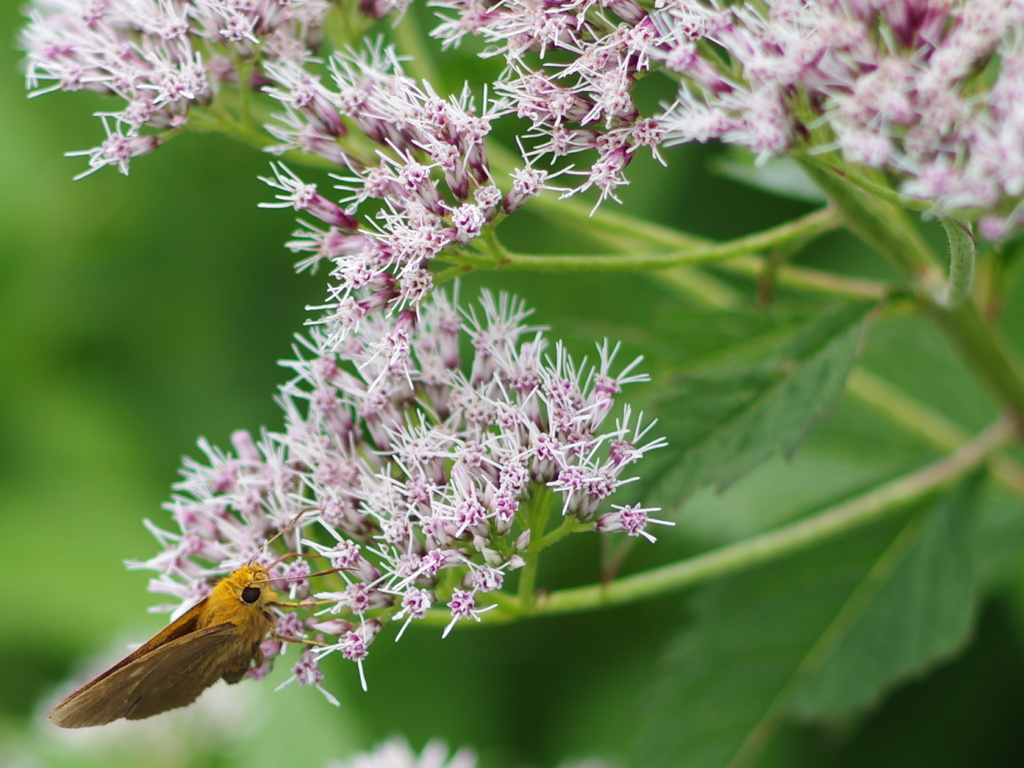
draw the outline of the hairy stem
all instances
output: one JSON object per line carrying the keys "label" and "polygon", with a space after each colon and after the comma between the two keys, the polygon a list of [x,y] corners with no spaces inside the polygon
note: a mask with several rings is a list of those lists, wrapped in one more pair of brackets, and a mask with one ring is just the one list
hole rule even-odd
{"label": "hairy stem", "polygon": [[[517,605],[506,600],[492,600],[498,607],[480,616],[484,624],[508,623],[529,616],[576,613],[603,607],[628,604],[657,597],[741,572],[759,565],[809,549],[901,512],[914,503],[956,483],[962,477],[989,461],[1016,434],[1011,420],[1001,419],[988,429],[942,459],[808,517],[738,543],[726,546],[665,566],[605,583],[538,594],[528,601],[521,589]],[[447,611],[435,609],[428,612],[420,624],[442,626],[452,620]],[[486,604],[488,595],[482,595],[481,604]]]}
{"label": "hairy stem", "polygon": [[922,296],[921,301],[927,313],[945,334],[962,359],[1004,406],[1011,410],[1019,424],[1024,424],[1024,369],[1017,354],[1007,343],[997,329],[989,326],[982,317],[973,301],[965,301],[954,307],[948,308]]}
{"label": "hairy stem", "polygon": [[[936,323],[964,361],[1004,405],[1014,413],[1018,423],[1024,424],[1024,366],[995,329],[987,326],[970,297],[960,296],[951,302],[946,283],[933,256],[903,210],[886,202],[868,196],[847,182],[840,173],[826,171],[812,163],[805,163],[803,167],[840,210],[849,228],[886,258],[906,276],[926,312]],[[963,283],[963,266],[953,266]],[[957,234],[959,251],[966,250]]]}
{"label": "hairy stem", "polygon": [[[934,446],[944,450],[951,450],[968,440],[969,434],[938,411],[933,410],[886,381],[862,369],[855,369],[848,378],[846,392],[908,432],[918,436]],[[1024,496],[1024,467],[1006,454],[994,456],[991,463],[992,477],[1014,493]]]}
{"label": "hairy stem", "polygon": [[948,308],[956,307],[969,298],[973,284],[976,249],[976,241],[969,223],[950,218],[943,218],[942,223],[947,234],[950,254],[950,266],[948,283],[943,294],[937,298],[938,302]]}
{"label": "hairy stem", "polygon": [[[700,249],[725,247],[729,244],[720,244],[604,206],[595,211],[577,199],[563,199],[551,194],[543,194],[529,201],[529,211],[545,218],[561,228],[570,228],[580,235],[625,254],[650,250],[686,253]],[[786,265],[777,272],[776,281],[780,284],[811,292],[859,298],[881,296],[887,292],[886,283],[845,277],[806,268],[796,268]],[[659,272],[659,278],[670,282],[673,288],[705,304],[707,299],[730,303],[731,287],[704,271],[696,268],[676,267],[676,273]],[[834,229],[837,222],[826,222],[836,214],[821,209],[784,225],[798,229],[809,224],[806,240]],[[737,250],[741,255],[729,261],[726,255],[715,260],[716,268],[748,275],[753,264],[760,270],[763,259],[754,256],[754,251]],[[494,169],[509,172],[520,160],[499,143],[488,144],[489,155]],[[490,268],[494,265],[461,263],[464,271],[476,268]],[[767,230],[750,237],[756,239],[774,231]],[[633,260],[628,269],[639,269],[637,262]],[[762,241],[763,247],[773,247],[775,243]],[[575,269],[581,268],[579,263],[570,265]],[[667,265],[661,264],[654,268],[665,269]]]}
{"label": "hairy stem", "polygon": [[552,271],[586,271],[591,272],[648,270],[682,266],[690,266],[716,262],[771,249],[786,244],[812,238],[838,227],[839,219],[831,209],[822,209],[811,214],[755,234],[720,243],[685,246],[669,252],[613,254],[524,254],[508,253],[498,267],[507,270]]}
{"label": "hairy stem", "polygon": [[620,605],[654,597],[715,579],[816,546],[905,509],[909,504],[951,485],[963,476],[984,463],[1014,434],[1010,422],[1002,420],[952,454],[936,462],[809,517],[756,537],[663,567],[600,585],[556,591],[539,600],[534,613],[539,614],[571,613],[591,609],[599,605]]}
{"label": "hairy stem", "polygon": [[935,258],[913,224],[901,208],[866,194],[855,187],[840,173],[826,171],[815,164],[805,162],[802,167],[839,210],[846,226],[893,264],[917,286],[935,286],[942,280]]}

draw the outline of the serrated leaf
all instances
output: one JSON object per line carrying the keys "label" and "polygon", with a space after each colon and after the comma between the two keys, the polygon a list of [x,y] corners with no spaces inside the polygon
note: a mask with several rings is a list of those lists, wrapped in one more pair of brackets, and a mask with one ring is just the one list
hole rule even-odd
{"label": "serrated leaf", "polygon": [[821,311],[821,307],[803,311],[774,311],[688,310],[673,306],[669,308],[661,308],[653,319],[649,338],[644,340],[644,345],[655,352],[654,359],[669,362],[668,373],[678,372],[682,367],[691,372],[711,372],[729,370],[734,367],[748,368],[764,358],[775,345],[782,343]]}
{"label": "serrated leaf", "polygon": [[742,355],[731,354],[727,346],[717,351],[711,364],[706,353],[700,374],[686,374],[666,387],[655,407],[670,445],[645,472],[650,489],[645,497],[664,507],[674,507],[696,489],[716,482],[721,488],[778,451],[791,455],[813,423],[831,411],[855,362],[864,318],[874,305],[865,303],[850,303],[833,307],[788,324],[765,325],[765,333],[736,340],[735,349],[742,349]]}
{"label": "serrated leaf", "polygon": [[[785,715],[799,704],[804,715],[840,711],[875,698],[914,669],[920,669],[961,642],[971,611],[973,569],[951,566],[958,571],[956,586],[935,572],[952,562],[970,562],[976,480],[970,480],[948,499],[857,532],[822,547],[741,574],[707,589],[701,597],[696,620],[671,648],[649,697],[648,730],[639,741],[639,763],[649,768],[743,768],[754,763]],[[928,608],[912,613],[892,611],[893,604],[907,605],[907,591],[921,593],[925,581],[947,584],[928,596]],[[864,654],[872,654],[870,679],[863,684],[850,684],[849,675],[868,664]],[[857,646],[858,641],[888,635],[893,639],[889,645]],[[913,640],[901,644],[893,636],[900,633]],[[955,605],[948,607],[937,605],[945,598]]]}
{"label": "serrated leaf", "polygon": [[974,619],[976,574],[975,549],[978,533],[978,478],[966,481],[955,493],[943,500],[930,515],[909,525],[868,574],[828,632],[835,637],[831,644],[823,643],[814,669],[807,669],[808,679],[791,704],[791,712],[805,718],[833,717],[867,707],[891,686],[924,670],[938,660],[960,649],[967,639]]}

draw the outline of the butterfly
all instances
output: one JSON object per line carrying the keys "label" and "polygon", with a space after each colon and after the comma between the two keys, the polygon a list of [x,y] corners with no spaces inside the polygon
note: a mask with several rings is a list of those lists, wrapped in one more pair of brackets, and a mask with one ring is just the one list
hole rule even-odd
{"label": "butterfly", "polygon": [[278,605],[276,593],[270,588],[269,573],[264,565],[248,564],[237,569],[222,579],[206,597],[132,653],[67,696],[49,710],[48,719],[59,727],[72,728],[102,725],[122,718],[137,720],[190,704],[206,689],[222,678],[231,684],[240,681],[253,666],[258,667],[263,664],[262,641],[274,628],[273,606]]}

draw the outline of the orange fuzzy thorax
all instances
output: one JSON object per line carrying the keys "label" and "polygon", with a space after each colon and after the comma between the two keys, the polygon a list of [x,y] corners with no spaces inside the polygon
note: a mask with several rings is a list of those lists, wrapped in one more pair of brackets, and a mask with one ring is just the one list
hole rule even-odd
{"label": "orange fuzzy thorax", "polygon": [[[199,628],[228,623],[234,624],[244,632],[240,639],[250,642],[260,641],[273,627],[273,619],[268,606],[276,601],[276,593],[269,587],[267,568],[258,564],[242,566],[221,580],[206,599],[204,607],[199,617]],[[242,594],[249,588],[259,589],[258,599],[247,603]]]}

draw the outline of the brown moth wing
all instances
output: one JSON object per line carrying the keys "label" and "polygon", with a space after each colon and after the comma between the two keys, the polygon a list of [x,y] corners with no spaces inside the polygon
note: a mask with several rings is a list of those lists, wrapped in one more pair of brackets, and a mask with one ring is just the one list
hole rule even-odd
{"label": "brown moth wing", "polygon": [[159,649],[146,659],[145,670],[138,680],[131,681],[133,703],[125,718],[134,720],[141,719],[192,703],[202,692],[230,672],[235,672],[235,683],[250,669],[253,656],[253,645],[238,638],[236,625],[228,623],[202,629],[186,637],[174,641]]}
{"label": "brown moth wing", "polygon": [[48,712],[48,718],[59,725],[63,724],[56,718],[65,706],[120,669],[149,654],[159,647],[177,638],[193,633],[196,629],[198,620],[207,601],[204,599],[194,606],[148,641],[127,656],[105,671],[90,680],[78,689],[60,701]]}
{"label": "brown moth wing", "polygon": [[227,668],[236,667],[247,652],[250,661],[253,650],[233,637],[235,627],[231,624],[222,624],[195,631],[165,643],[145,654],[135,658],[129,657],[57,704],[47,716],[58,726],[74,728],[101,725],[120,718],[140,719],[191,703],[208,687],[218,680]]}
{"label": "brown moth wing", "polygon": [[204,599],[138,649],[55,705],[48,714],[51,721],[62,727],[81,727],[104,724],[120,718],[139,719],[191,703],[221,676],[229,682],[237,682],[247,673],[254,660],[258,666],[264,660],[259,643],[275,624],[269,608],[277,598],[268,585],[267,571],[262,565],[250,564],[241,567],[222,579]]}

